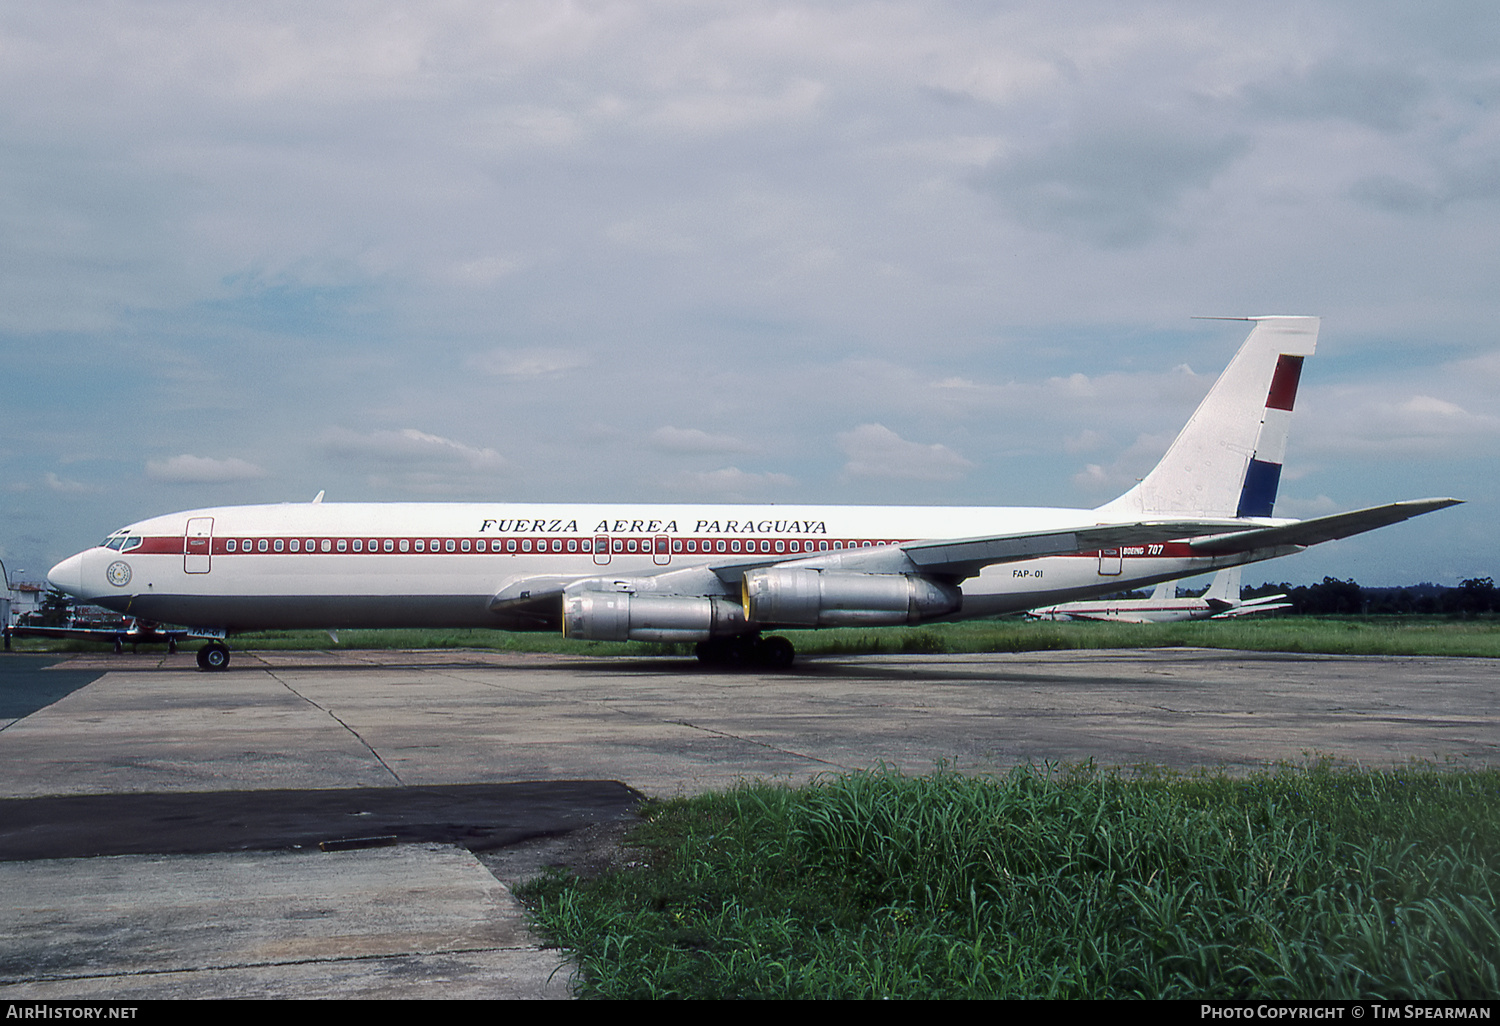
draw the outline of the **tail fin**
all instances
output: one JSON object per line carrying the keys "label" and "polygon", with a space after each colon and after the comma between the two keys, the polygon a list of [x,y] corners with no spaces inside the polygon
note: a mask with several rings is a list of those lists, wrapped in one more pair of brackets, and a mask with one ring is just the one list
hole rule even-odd
{"label": "tail fin", "polygon": [[1216,573],[1203,597],[1210,606],[1217,609],[1233,608],[1241,603],[1241,590],[1242,568],[1238,565],[1220,570]]}
{"label": "tail fin", "polygon": [[1111,513],[1188,515],[1210,517],[1269,517],[1273,510],[1303,358],[1314,352],[1320,322],[1318,317],[1269,316],[1249,318],[1256,325],[1157,466],[1134,488],[1099,509]]}

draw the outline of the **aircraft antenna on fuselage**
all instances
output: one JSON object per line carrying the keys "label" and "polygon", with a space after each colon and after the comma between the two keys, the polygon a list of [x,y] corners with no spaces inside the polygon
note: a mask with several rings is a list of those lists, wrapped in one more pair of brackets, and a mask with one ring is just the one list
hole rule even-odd
{"label": "aircraft antenna on fuselage", "polygon": [[320,490],[312,500],[312,504],[321,504],[325,494],[325,490]]}

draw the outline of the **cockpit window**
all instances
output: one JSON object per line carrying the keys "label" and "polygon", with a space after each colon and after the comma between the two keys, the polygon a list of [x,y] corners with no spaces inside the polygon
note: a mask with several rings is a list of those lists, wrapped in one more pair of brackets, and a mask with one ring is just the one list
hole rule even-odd
{"label": "cockpit window", "polygon": [[143,542],[143,538],[139,536],[130,536],[125,539],[123,547],[120,551],[127,552],[140,547]]}
{"label": "cockpit window", "polygon": [[123,537],[111,537],[101,542],[101,546],[117,551],[120,550],[126,539]]}

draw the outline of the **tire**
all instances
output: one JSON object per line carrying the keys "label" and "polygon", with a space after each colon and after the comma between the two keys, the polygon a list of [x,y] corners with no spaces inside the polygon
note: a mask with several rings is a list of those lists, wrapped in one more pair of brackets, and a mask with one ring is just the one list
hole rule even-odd
{"label": "tire", "polygon": [[759,648],[760,661],[766,666],[777,669],[785,669],[790,667],[795,659],[795,649],[791,642],[784,638],[778,636],[762,639]]}
{"label": "tire", "polygon": [[211,642],[200,649],[197,655],[197,661],[201,670],[214,672],[227,670],[230,660],[230,652],[228,647],[218,642]]}

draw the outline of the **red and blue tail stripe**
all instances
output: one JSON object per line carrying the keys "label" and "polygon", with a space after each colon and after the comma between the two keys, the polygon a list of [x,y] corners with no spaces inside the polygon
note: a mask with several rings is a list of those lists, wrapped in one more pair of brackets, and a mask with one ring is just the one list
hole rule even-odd
{"label": "red and blue tail stripe", "polygon": [[1266,401],[1266,406],[1254,453],[1247,468],[1236,513],[1237,517],[1268,517],[1272,515],[1284,459],[1290,421],[1304,357],[1284,354],[1279,356]]}

